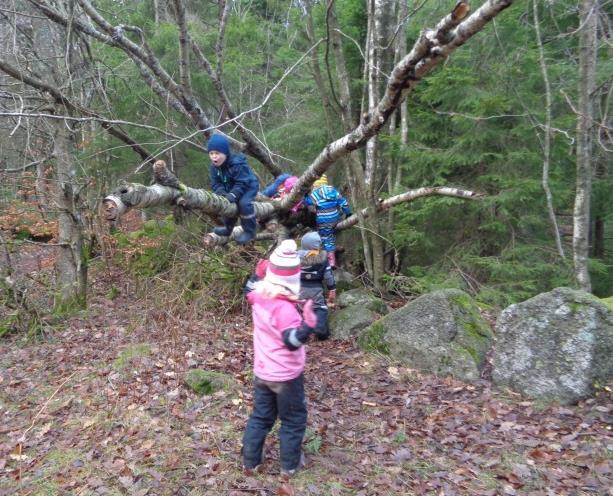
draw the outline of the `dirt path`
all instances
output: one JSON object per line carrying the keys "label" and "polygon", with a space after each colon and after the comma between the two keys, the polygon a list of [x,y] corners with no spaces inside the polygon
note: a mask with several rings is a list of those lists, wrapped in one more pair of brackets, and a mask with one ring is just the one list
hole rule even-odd
{"label": "dirt path", "polygon": [[[106,298],[110,279],[95,284],[88,312],[65,322],[48,340],[24,345],[16,338],[0,341],[0,495],[6,495],[366,495],[605,495],[611,486],[613,438],[611,434],[611,398],[605,394],[575,407],[542,406],[508,393],[492,390],[487,382],[472,385],[423,375],[378,356],[362,353],[352,342],[335,340],[309,344],[305,385],[309,404],[309,425],[305,442],[307,469],[288,482],[278,476],[278,448],[276,435],[270,436],[264,473],[245,477],[239,463],[240,440],[251,402],[250,367],[251,334],[248,318],[239,315],[223,321],[211,314],[201,321],[167,314],[153,307],[148,311],[133,308],[135,303],[121,296],[113,301]],[[230,373],[238,383],[236,392],[199,397],[182,385],[186,370],[196,367]]]}

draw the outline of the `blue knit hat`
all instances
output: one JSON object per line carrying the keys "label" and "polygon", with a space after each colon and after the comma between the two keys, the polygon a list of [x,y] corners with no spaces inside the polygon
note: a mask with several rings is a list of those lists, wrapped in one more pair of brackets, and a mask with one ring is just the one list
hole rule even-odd
{"label": "blue knit hat", "polygon": [[207,152],[216,151],[222,153],[227,156],[231,155],[230,154],[230,144],[228,138],[223,135],[219,134],[213,134],[209,139],[207,145]]}
{"label": "blue knit hat", "polygon": [[301,242],[301,250],[319,250],[321,246],[321,239],[319,234],[315,230],[307,233],[302,237]]}

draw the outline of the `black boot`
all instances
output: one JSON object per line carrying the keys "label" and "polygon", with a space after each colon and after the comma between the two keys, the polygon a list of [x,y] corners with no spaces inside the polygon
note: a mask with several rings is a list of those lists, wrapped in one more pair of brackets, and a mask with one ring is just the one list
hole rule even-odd
{"label": "black boot", "polygon": [[246,244],[254,238],[256,233],[256,222],[255,213],[250,216],[246,217],[241,216],[241,227],[243,228],[243,232],[236,238],[236,242],[242,245]]}
{"label": "black boot", "polygon": [[233,230],[234,226],[236,222],[236,218],[223,218],[224,227],[216,227],[213,231],[215,235],[222,236],[230,236]]}

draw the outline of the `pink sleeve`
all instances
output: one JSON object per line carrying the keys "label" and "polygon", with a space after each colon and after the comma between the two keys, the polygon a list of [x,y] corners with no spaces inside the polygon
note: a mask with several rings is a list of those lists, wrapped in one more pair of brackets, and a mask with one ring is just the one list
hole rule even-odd
{"label": "pink sleeve", "polygon": [[299,328],[302,323],[302,318],[300,314],[293,303],[289,302],[284,302],[284,304],[276,307],[273,313],[273,317],[275,321],[275,327],[281,331],[292,328]]}

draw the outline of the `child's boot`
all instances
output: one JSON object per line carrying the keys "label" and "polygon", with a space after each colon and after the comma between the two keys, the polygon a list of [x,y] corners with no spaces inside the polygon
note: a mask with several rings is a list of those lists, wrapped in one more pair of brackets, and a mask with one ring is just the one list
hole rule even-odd
{"label": "child's boot", "polygon": [[234,226],[236,222],[236,218],[223,218],[224,227],[218,227],[214,228],[213,233],[219,236],[230,236],[233,230]]}
{"label": "child's boot", "polygon": [[256,220],[255,213],[251,215],[246,217],[241,216],[241,227],[243,228],[243,232],[237,237],[236,242],[242,245],[246,244],[254,238],[256,233]]}
{"label": "child's boot", "polygon": [[336,268],[336,259],[335,252],[328,252],[327,255],[328,261],[330,266],[334,271]]}
{"label": "child's boot", "polygon": [[296,468],[287,470],[288,469],[281,469],[281,475],[286,478],[292,477],[292,476],[296,475],[297,472],[304,468],[304,467],[306,463],[305,459],[304,452],[301,452],[299,463],[297,467]]}

